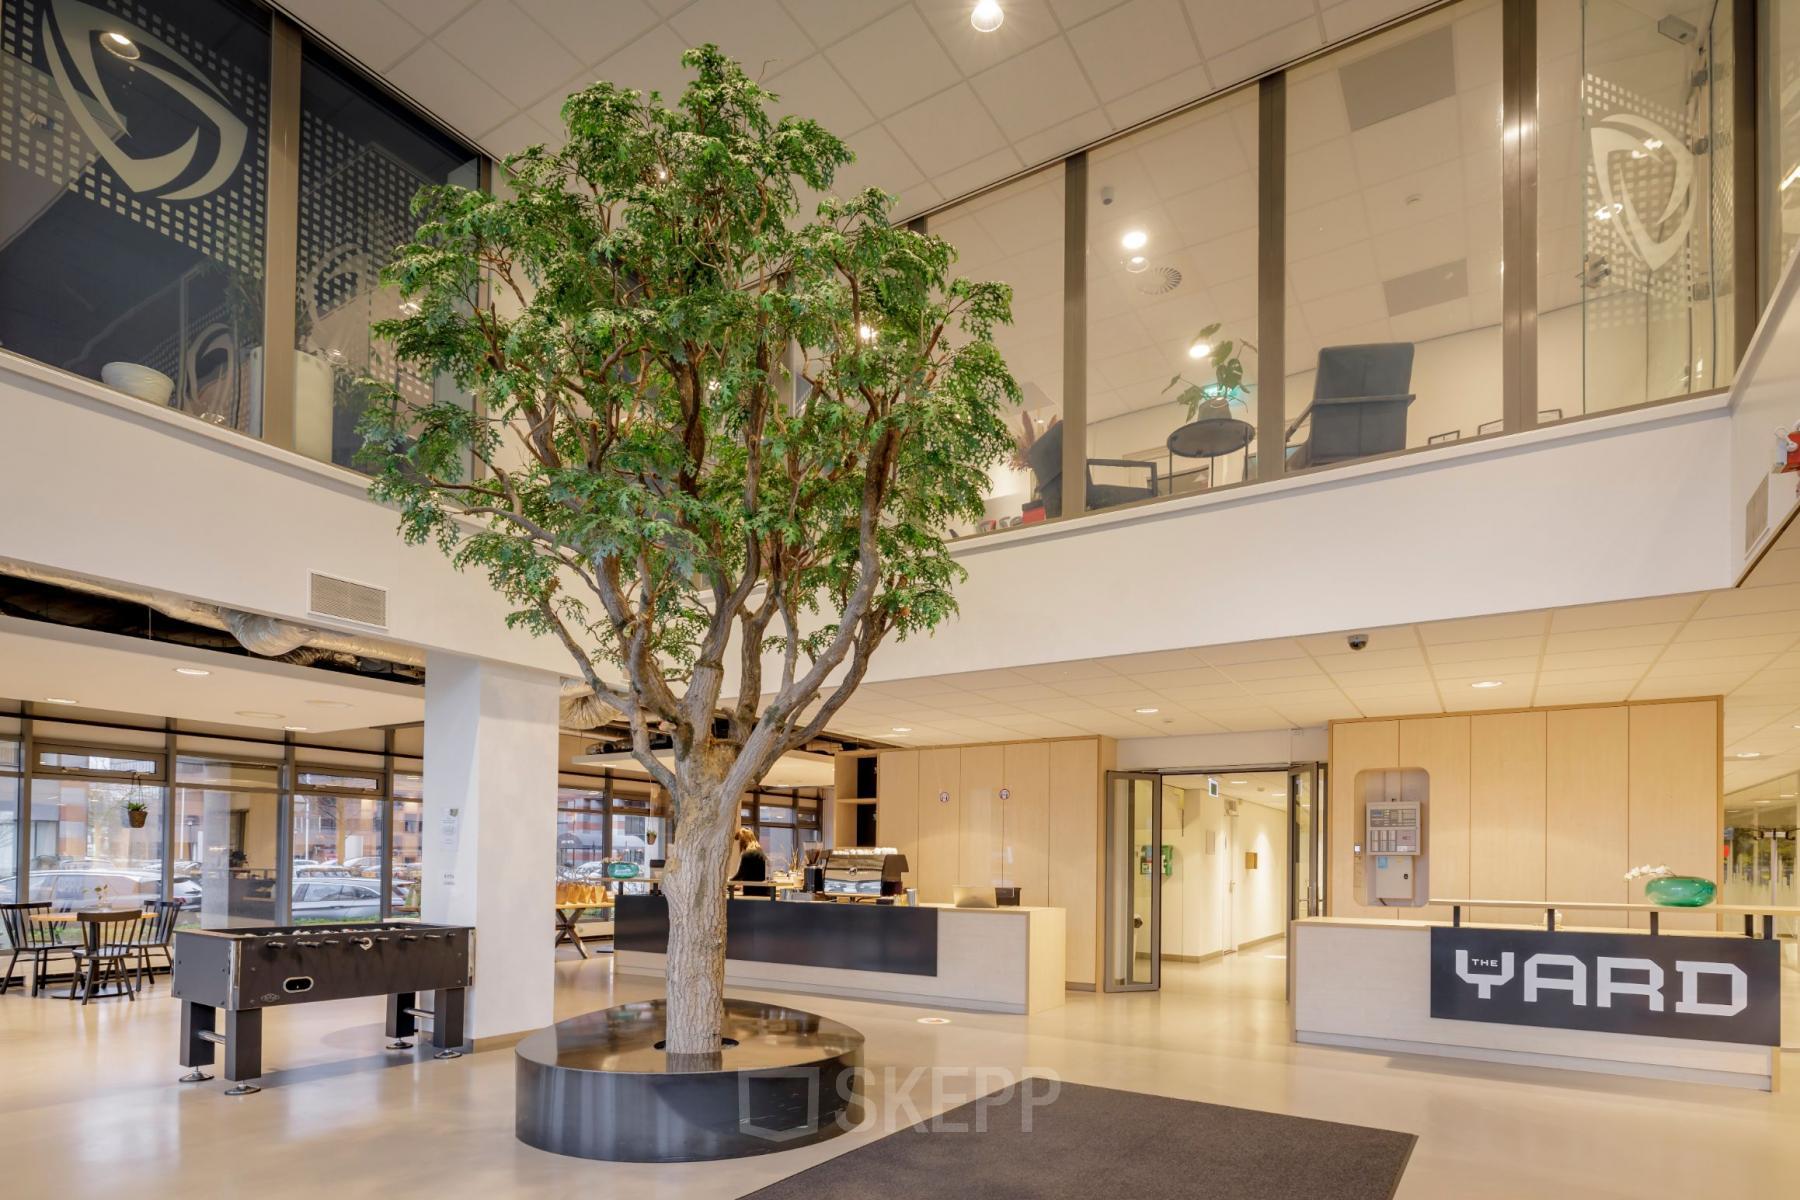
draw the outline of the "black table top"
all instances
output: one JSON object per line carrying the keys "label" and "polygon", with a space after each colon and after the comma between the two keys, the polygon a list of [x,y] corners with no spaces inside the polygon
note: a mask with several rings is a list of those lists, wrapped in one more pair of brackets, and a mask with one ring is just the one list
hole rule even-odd
{"label": "black table top", "polygon": [[1214,458],[1245,449],[1255,437],[1255,427],[1247,421],[1235,418],[1214,417],[1195,420],[1175,430],[1167,439],[1167,448],[1175,455],[1192,458]]}

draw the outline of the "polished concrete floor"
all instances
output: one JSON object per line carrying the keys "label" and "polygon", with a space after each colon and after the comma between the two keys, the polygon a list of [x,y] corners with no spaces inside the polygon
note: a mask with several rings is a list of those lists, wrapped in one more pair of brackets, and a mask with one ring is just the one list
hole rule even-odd
{"label": "polished concrete floor", "polygon": [[[99,1197],[450,1197],[718,1198],[737,1197],[914,1118],[951,1107],[1023,1070],[1087,1083],[1410,1131],[1421,1137],[1399,1195],[1414,1200],[1556,1197],[1789,1196],[1800,1194],[1800,1055],[1786,1055],[1790,1091],[1774,1094],[1294,1046],[1288,1042],[1281,942],[1204,964],[1167,964],[1162,993],[1110,996],[1071,994],[1065,1006],[1030,1018],[945,1012],[825,999],[800,1001],[865,1031],[878,1114],[867,1128],[816,1147],[724,1164],[651,1167],[568,1160],[522,1146],[512,1138],[513,1055],[495,1050],[448,1062],[382,1051],[380,1001],[349,1001],[272,1011],[266,1021],[266,1091],[244,1099],[222,1096],[220,1083],[176,1084],[177,1011],[164,982],[136,1004],[117,999],[82,1006],[12,993],[0,998],[0,1196]],[[580,962],[567,951],[557,967],[559,1017],[653,994],[649,980],[613,979],[609,955]]]}

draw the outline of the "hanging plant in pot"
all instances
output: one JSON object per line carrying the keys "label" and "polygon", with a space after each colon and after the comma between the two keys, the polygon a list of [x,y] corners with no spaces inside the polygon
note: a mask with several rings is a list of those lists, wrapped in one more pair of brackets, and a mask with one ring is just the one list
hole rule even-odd
{"label": "hanging plant in pot", "polygon": [[137,829],[144,828],[147,822],[148,808],[147,803],[141,800],[133,799],[127,801],[124,806],[124,813],[127,825],[131,828]]}

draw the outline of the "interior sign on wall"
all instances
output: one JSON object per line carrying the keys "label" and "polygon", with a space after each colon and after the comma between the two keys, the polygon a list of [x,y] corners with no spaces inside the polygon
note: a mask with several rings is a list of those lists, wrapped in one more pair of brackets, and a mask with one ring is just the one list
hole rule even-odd
{"label": "interior sign on wall", "polygon": [[1431,931],[1431,1017],[1773,1046],[1780,1045],[1779,942],[1761,939],[1433,927]]}

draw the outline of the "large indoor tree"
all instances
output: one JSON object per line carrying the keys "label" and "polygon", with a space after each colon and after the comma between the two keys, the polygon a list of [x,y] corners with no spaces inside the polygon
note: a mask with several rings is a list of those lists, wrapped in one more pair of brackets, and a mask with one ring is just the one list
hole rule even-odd
{"label": "large indoor tree", "polygon": [[[941,239],[889,222],[892,198],[875,188],[841,200],[830,192],[835,174],[853,155],[814,120],[769,115],[774,97],[711,45],[683,56],[694,77],[677,104],[602,82],[567,99],[562,149],[531,148],[504,163],[497,192],[430,187],[416,201],[422,224],[383,277],[403,294],[402,317],[375,328],[419,377],[450,376],[471,399],[423,400],[373,383],[364,454],[378,472],[372,494],[399,507],[407,540],[433,540],[460,566],[482,570],[512,605],[511,622],[561,642],[593,693],[628,725],[635,761],[669,794],[673,823],[661,885],[669,907],[667,1049],[682,1056],[718,1053],[723,1017],[727,866],[742,798],[784,753],[816,740],[854,691],[884,639],[927,632],[954,611],[952,588],[962,574],[945,547],[953,522],[980,518],[990,465],[1013,450],[1005,415],[1020,397],[991,336],[1011,316],[1009,287],[955,277],[953,249]],[[672,755],[652,753],[657,737],[672,738]]]}

